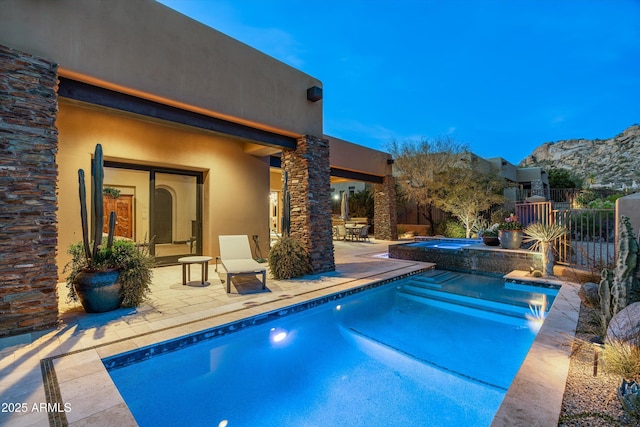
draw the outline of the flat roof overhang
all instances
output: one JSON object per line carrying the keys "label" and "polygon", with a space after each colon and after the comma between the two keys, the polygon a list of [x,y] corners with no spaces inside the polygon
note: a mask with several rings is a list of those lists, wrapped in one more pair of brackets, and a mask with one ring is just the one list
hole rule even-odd
{"label": "flat roof overhang", "polygon": [[60,76],[59,81],[58,96],[104,107],[206,130],[245,139],[257,144],[270,147],[278,150],[295,149],[297,145],[297,138],[267,131],[175,107],[158,102],[119,92]]}
{"label": "flat roof overhang", "polygon": [[[384,181],[384,177],[362,172],[353,171],[335,167],[330,167],[330,176],[333,178],[339,178],[344,181],[360,181],[364,182],[382,184]],[[270,167],[277,169],[281,169],[281,158],[277,156],[270,156]]]}

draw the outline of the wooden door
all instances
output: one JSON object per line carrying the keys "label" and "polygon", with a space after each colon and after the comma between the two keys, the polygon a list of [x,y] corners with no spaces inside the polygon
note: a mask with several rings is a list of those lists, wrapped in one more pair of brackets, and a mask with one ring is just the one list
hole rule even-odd
{"label": "wooden door", "polygon": [[117,198],[114,198],[109,195],[103,195],[104,216],[103,232],[108,234],[108,223],[111,210],[112,211],[116,212],[116,224],[114,232],[114,236],[125,237],[133,240],[133,195],[121,195]]}

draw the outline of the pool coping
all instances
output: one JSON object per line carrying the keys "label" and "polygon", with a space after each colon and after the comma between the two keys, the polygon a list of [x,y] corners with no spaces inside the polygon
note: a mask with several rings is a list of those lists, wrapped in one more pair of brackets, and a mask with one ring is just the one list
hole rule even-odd
{"label": "pool coping", "polygon": [[[534,425],[557,425],[560,413],[569,363],[571,344],[575,331],[580,303],[577,293],[577,287],[568,282],[548,281],[561,287],[545,321],[493,420],[491,426]],[[136,422],[112,380],[103,361],[116,356],[144,352],[145,347],[140,346],[140,336],[116,342],[46,358],[41,363],[47,401],[63,408],[65,404],[70,404],[74,411],[67,414],[64,410],[49,413],[49,423],[53,426],[66,426],[80,421],[84,423],[94,420],[108,420],[122,426],[137,426]],[[252,326],[256,319],[272,318],[300,311],[306,303],[306,308],[337,299],[337,295],[346,296],[389,283],[434,267],[430,267],[399,276],[356,285],[295,303],[291,301],[283,306],[286,301],[274,301],[262,304],[267,310],[243,318],[224,321],[230,314],[215,316],[221,323],[214,327],[204,327],[207,319],[179,325],[150,334],[148,348],[176,338],[201,334],[208,330],[224,328],[234,325]],[[525,272],[515,272],[504,277],[522,282],[544,282],[539,277],[531,280]],[[97,396],[90,407],[78,403],[87,393]],[[126,344],[132,339],[136,342],[133,346]],[[294,312],[290,307],[299,307]],[[269,311],[269,305],[275,306]]]}
{"label": "pool coping", "polygon": [[509,427],[517,425],[538,426],[554,426],[558,425],[569,368],[572,346],[576,330],[581,302],[578,294],[579,284],[555,278],[533,278],[524,272],[512,272],[504,277],[521,281],[544,282],[560,285],[560,289],[534,342],[492,422],[491,427]]}

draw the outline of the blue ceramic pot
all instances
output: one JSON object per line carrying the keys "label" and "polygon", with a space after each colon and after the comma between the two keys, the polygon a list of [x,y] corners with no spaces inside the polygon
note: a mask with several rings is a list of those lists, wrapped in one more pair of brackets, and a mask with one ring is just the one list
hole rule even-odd
{"label": "blue ceramic pot", "polygon": [[79,298],[82,305],[87,313],[99,313],[113,310],[119,308],[122,301],[122,284],[118,282],[119,270],[108,270],[106,271],[82,271],[76,277],[74,283],[74,288]]}

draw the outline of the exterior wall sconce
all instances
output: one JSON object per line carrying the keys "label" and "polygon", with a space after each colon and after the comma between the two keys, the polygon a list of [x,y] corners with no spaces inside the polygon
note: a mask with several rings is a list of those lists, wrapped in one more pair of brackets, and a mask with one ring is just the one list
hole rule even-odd
{"label": "exterior wall sconce", "polygon": [[390,165],[394,164],[394,159],[387,159],[387,164]]}
{"label": "exterior wall sconce", "polygon": [[315,86],[313,86],[307,89],[307,100],[308,100],[312,102],[316,102],[322,99],[322,88]]}

